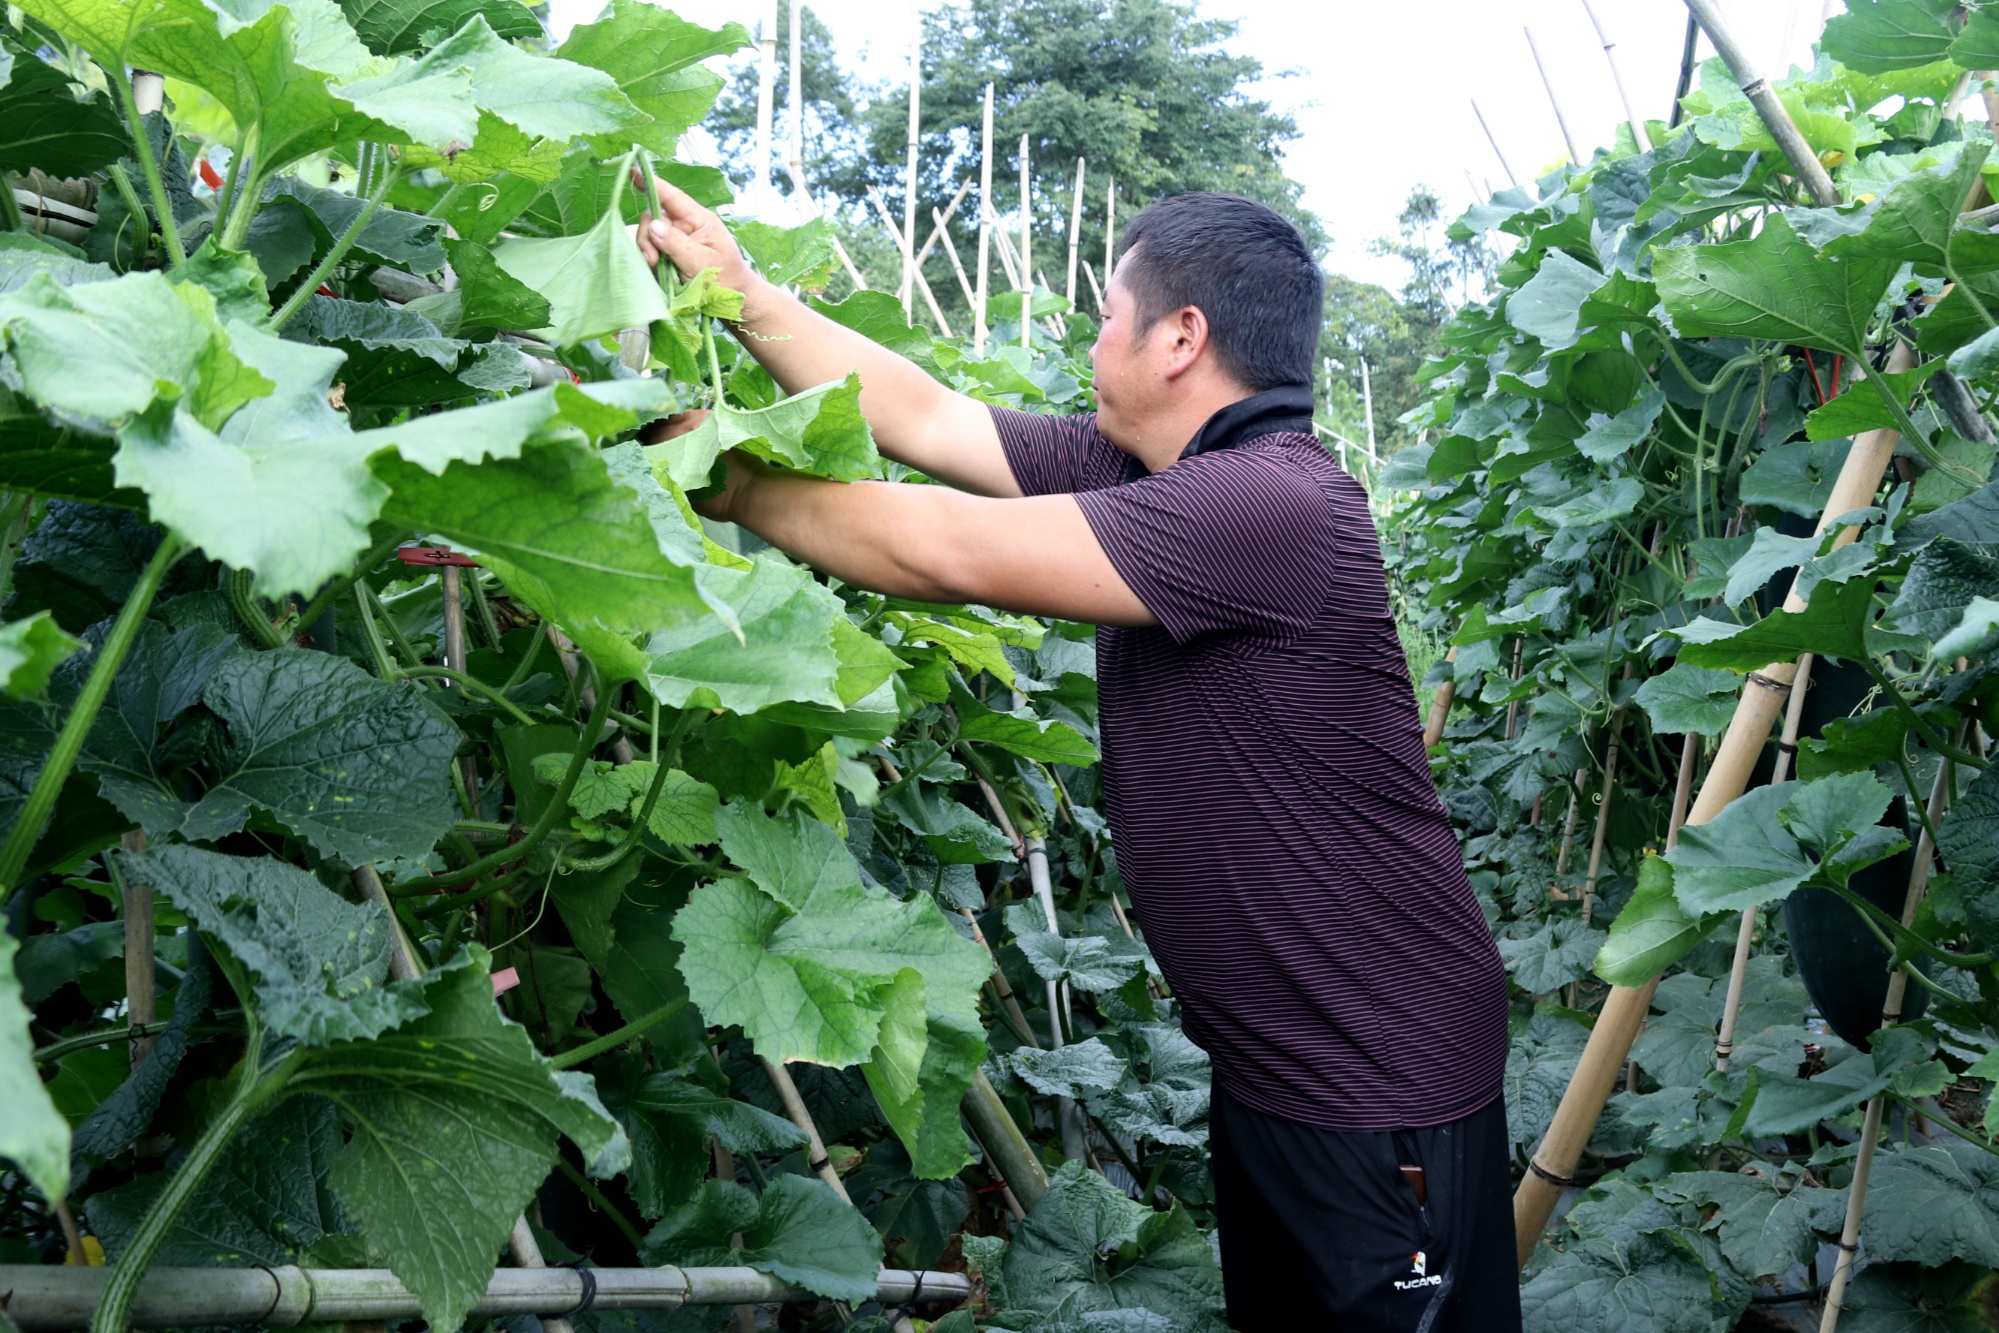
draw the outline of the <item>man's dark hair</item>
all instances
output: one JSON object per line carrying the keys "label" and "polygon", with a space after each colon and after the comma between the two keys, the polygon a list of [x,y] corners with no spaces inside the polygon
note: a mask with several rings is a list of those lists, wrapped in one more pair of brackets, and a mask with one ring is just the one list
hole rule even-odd
{"label": "man's dark hair", "polygon": [[1286,384],[1310,384],[1323,316],[1324,278],[1316,261],[1296,226],[1265,204],[1227,193],[1194,192],[1167,198],[1143,210],[1126,229],[1120,250],[1120,273],[1135,300],[1139,340],[1162,315],[1189,306],[1200,308],[1208,321],[1210,342],[1222,368],[1244,386],[1258,391]]}

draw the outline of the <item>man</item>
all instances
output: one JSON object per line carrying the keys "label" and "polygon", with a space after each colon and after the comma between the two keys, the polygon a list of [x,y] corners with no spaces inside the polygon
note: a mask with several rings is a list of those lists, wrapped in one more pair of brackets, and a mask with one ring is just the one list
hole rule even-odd
{"label": "man", "polygon": [[1192,1037],[1213,1056],[1212,1152],[1226,1292],[1232,1325],[1251,1330],[1516,1330],[1519,1320],[1501,1081],[1507,1048],[1505,975],[1431,780],[1364,492],[1315,441],[1309,414],[1324,281],[1299,232],[1269,208],[1234,196],[1190,193],[1156,204],[1129,225],[1093,352],[1097,413],[1056,419],[985,406],[945,388],[916,366],[810,310],[751,271],[719,219],[664,184],[661,219],[638,229],[649,262],[664,254],[687,276],[710,266],[744,295],[743,342],[788,392],[860,372],[863,407],[882,452],[948,485],[836,484],[730,458],[726,488],[705,510],[852,584],[908,599],[971,603],[1098,624],[1100,718],[1108,810],[1121,872]]}

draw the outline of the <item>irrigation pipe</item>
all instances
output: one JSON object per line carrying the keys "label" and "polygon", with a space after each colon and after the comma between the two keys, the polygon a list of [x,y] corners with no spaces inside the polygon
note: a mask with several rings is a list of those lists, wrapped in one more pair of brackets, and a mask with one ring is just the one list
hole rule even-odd
{"label": "irrigation pipe", "polygon": [[1735,38],[1716,0],[1685,0],[1691,15],[1724,60],[1739,86],[1785,154],[1817,206],[1830,208],[1841,203],[1839,192],[1813,150],[1765,78]]}
{"label": "irrigation pipe", "polygon": [[[305,1269],[289,1265],[275,1268],[153,1268],[143,1280],[131,1306],[130,1324],[141,1327],[262,1324],[271,1327],[416,1319],[423,1313],[418,1300],[389,1269]],[[653,1309],[817,1299],[811,1292],[748,1267],[664,1268],[496,1269],[470,1316],[542,1315],[545,1328],[568,1322],[552,1318],[585,1305],[594,1310]],[[41,1265],[0,1265],[0,1290],[9,1320],[25,1332],[83,1329],[113,1269]],[[964,1302],[971,1296],[971,1282],[965,1274],[882,1269],[876,1297],[886,1305],[904,1304],[919,1294],[923,1300]]]}
{"label": "irrigation pipe", "polygon": [[[1524,1266],[1571,1176],[1649,1009],[1656,978],[1637,987],[1613,987],[1603,1004],[1582,1057],[1514,1199],[1517,1256]],[[1747,676],[1739,703],[1688,818],[1688,825],[1707,824],[1744,792],[1779,711],[1789,697],[1798,666],[1794,660],[1770,664]],[[1837,518],[1870,504],[1882,481],[1901,435],[1893,428],[1862,433],[1849,452],[1814,531],[1821,533]],[[1914,359],[1906,346],[1897,342],[1888,367],[1890,373],[1909,369]],[[1807,605],[1794,584],[1784,608],[1794,613]]]}

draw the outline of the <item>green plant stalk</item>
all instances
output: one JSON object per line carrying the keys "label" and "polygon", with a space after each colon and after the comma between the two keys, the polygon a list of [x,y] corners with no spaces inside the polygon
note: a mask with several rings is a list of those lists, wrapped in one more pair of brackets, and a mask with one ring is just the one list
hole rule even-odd
{"label": "green plant stalk", "polygon": [[[126,1333],[132,1302],[141,1279],[182,1211],[229,1146],[239,1127],[283,1090],[293,1070],[303,1061],[304,1051],[297,1049],[275,1068],[241,1085],[199,1138],[147,1212],[114,1267],[91,1319],[91,1333]],[[255,1044],[247,1059],[255,1060]]]}
{"label": "green plant stalk", "polygon": [[[35,497],[27,492],[0,490],[0,604],[5,602],[11,589],[12,571],[34,509]],[[6,189],[4,182],[0,182],[0,190]]]}
{"label": "green plant stalk", "polygon": [[423,663],[414,646],[403,633],[374,590],[362,579],[355,584],[358,597],[370,607],[376,618],[377,623],[386,634],[396,653],[409,668],[421,667]]}
{"label": "green plant stalk", "polygon": [[399,532],[377,544],[347,573],[333,578],[309,600],[299,614],[298,620],[301,625],[309,625],[315,621],[346,592],[355,582],[370,572],[401,544],[407,534]]}
{"label": "green plant stalk", "polygon": [[616,1227],[636,1249],[643,1249],[643,1237],[637,1229],[591,1180],[564,1158],[558,1157],[555,1165],[578,1189],[592,1207],[609,1218]]}
{"label": "green plant stalk", "polygon": [[1952,1133],[1989,1153],[1999,1156],[1999,1146],[1987,1139],[1978,1136],[1958,1125],[1947,1115],[1937,1115],[1933,1110],[1925,1109],[1914,1100],[1891,1090],[1886,1095],[1910,1112],[1921,1116],[1930,1124],[1940,1124]]}
{"label": "green plant stalk", "polygon": [[1951,744],[1933,731],[1870,655],[1863,665],[1897,709],[1908,717],[1914,730],[1930,748],[1945,757],[1983,771],[1988,765],[1987,760]]}
{"label": "green plant stalk", "polygon": [[400,674],[391,659],[372,610],[365,583],[357,582],[354,586],[356,610],[377,676],[386,681],[394,679]]}
{"label": "green plant stalk", "polygon": [[169,532],[140,576],[116,619],[0,853],[0,906],[9,899],[54,808],[60,791],[70,774],[121,665],[166,574],[186,548]]}
{"label": "green plant stalk", "polygon": [[[647,181],[648,195],[646,202],[646,213],[656,215],[660,212],[659,197],[659,185],[653,156],[650,151],[642,148],[638,150]],[[670,302],[678,294],[679,284],[674,264],[663,256],[656,268],[657,278],[663,293]]]}
{"label": "green plant stalk", "polygon": [[[134,266],[143,261],[151,249],[151,230],[146,220],[147,216],[128,175],[120,163],[113,163],[109,169],[109,174],[138,232],[138,252],[134,261]],[[114,239],[114,263],[116,259],[116,243]],[[124,235],[121,227],[119,236]]]}
{"label": "green plant stalk", "polygon": [[529,643],[522,658],[501,688],[503,692],[512,689],[527,679],[545,640],[545,634],[537,632],[531,634]]}
{"label": "green plant stalk", "polygon": [[[1930,818],[1927,801],[1919,790],[1913,769],[1904,753],[1899,748],[1895,758],[1923,830],[1934,847],[1938,840],[1938,831]],[[1944,778],[1947,784],[1954,775],[1947,773]]]}
{"label": "green plant stalk", "polygon": [[521,709],[499,691],[470,675],[447,668],[434,666],[420,666],[402,670],[397,673],[407,678],[422,679],[434,678],[448,680],[471,692],[482,695],[504,709],[523,724],[532,725],[538,720]]}
{"label": "green plant stalk", "polygon": [[646,833],[649,821],[671,769],[667,765],[655,763],[656,770],[640,809],[623,839],[610,851],[596,857],[569,862],[567,868],[573,870],[595,871],[605,869],[617,864],[639,845]]}
{"label": "green plant stalk", "polygon": [[1912,948],[1936,961],[1961,968],[1976,969],[1993,962],[1995,956],[1989,952],[1974,954],[1955,954],[1943,949],[1927,940],[1850,889],[1826,884],[1827,888],[1856,909],[1865,923],[1875,930],[1878,939],[1889,951],[1892,959],[1901,957],[1901,948]]}
{"label": "green plant stalk", "polygon": [[224,223],[218,241],[224,249],[242,249],[247,236],[250,225],[262,202],[264,176],[255,160],[260,147],[260,128],[253,125],[233,155],[229,171],[224,183],[225,206],[220,213]]}
{"label": "green plant stalk", "polygon": [[502,637],[477,570],[472,570],[464,581],[474,607],[477,621],[490,647],[496,651],[500,650]]}
{"label": "green plant stalk", "polygon": [[598,1037],[583,1045],[550,1057],[549,1063],[558,1070],[571,1068],[628,1042],[687,1008],[692,1001],[683,998],[668,1003],[609,1033]]}
{"label": "green plant stalk", "polygon": [[187,257],[157,160],[153,152],[128,74],[121,59],[100,64],[117,95],[133,142],[134,152],[144,174],[155,209],[163,241],[172,265],[177,266],[186,262]]}
{"label": "green plant stalk", "polygon": [[422,921],[456,911],[461,913],[477,904],[497,895],[503,904],[511,905],[513,900],[501,891],[511,887],[528,872],[531,862],[523,860],[515,866],[483,884],[459,894],[447,897],[436,897],[421,906],[409,906],[409,900],[398,898],[396,903],[399,910],[407,908],[409,917]]}
{"label": "green plant stalk", "polygon": [[612,691],[600,688],[596,704],[584,726],[582,740],[572,756],[561,783],[540,817],[520,842],[480,859],[461,869],[400,884],[392,892],[398,899],[423,896],[440,889],[456,887],[471,882],[489,871],[524,858],[547,837],[557,821],[568,809],[569,798],[603,732]]}
{"label": "green plant stalk", "polygon": [[379,187],[369,194],[365,205],[327,253],[272,316],[270,327],[274,332],[282,330],[344,258],[383,202],[388,192],[401,177],[404,168],[399,161],[385,174]]}
{"label": "green plant stalk", "polygon": [[25,223],[18,204],[13,195],[13,177],[11,173],[0,172],[0,230],[11,232],[20,232],[26,230]]}
{"label": "green plant stalk", "polygon": [[1923,459],[1930,467],[1952,474],[1960,481],[1974,488],[1982,486],[1986,479],[1975,474],[1968,469],[1944,457],[1917,427],[1883,374],[1874,371],[1864,355],[1848,351],[1843,354],[1867,369],[1864,378],[1890,412],[1902,437]]}
{"label": "green plant stalk", "polygon": [[223,585],[226,598],[242,626],[259,647],[266,650],[281,647],[287,642],[287,636],[262,612],[252,589],[253,575],[249,570],[231,569],[225,576]]}

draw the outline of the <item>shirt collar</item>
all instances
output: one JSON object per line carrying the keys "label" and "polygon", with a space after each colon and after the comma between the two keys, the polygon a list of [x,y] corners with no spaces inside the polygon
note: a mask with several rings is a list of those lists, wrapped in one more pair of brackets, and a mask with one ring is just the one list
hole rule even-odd
{"label": "shirt collar", "polygon": [[1212,415],[1195,434],[1180,455],[1181,459],[1229,448],[1254,438],[1276,433],[1313,433],[1313,390],[1309,384],[1287,384],[1263,391],[1224,407]]}

